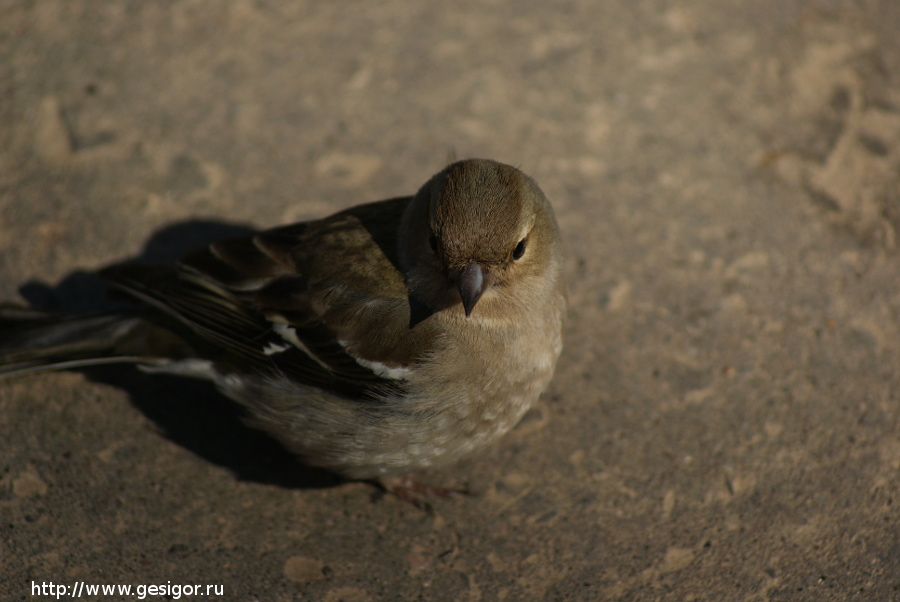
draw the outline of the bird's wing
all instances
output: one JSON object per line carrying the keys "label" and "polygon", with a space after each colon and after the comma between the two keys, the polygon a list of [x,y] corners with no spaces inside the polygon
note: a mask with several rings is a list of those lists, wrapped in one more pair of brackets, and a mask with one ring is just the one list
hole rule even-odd
{"label": "bird's wing", "polygon": [[190,328],[195,334],[224,352],[219,361],[227,367],[242,364],[257,370],[275,370],[307,384],[354,396],[401,387],[408,366],[427,354],[431,334],[427,325],[410,328],[410,304],[404,279],[396,264],[396,235],[407,197],[355,207],[324,219],[273,229],[252,236],[223,239],[184,257],[177,269],[129,265],[112,266],[101,273],[115,285],[168,313]]}

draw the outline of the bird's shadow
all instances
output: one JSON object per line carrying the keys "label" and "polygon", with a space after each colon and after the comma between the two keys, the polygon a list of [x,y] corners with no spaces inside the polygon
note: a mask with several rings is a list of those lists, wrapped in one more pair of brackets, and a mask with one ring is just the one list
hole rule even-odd
{"label": "bird's shadow", "polygon": [[[92,380],[126,390],[135,407],[154,422],[165,437],[212,463],[230,469],[239,479],[291,488],[328,488],[345,481],[334,473],[306,466],[269,436],[244,424],[242,408],[222,395],[209,383],[193,379],[146,373],[126,364],[80,369]],[[126,298],[112,294],[109,286],[94,273],[78,271],[69,275],[55,287],[31,280],[20,288],[20,293],[33,308],[44,311],[70,313],[105,311],[135,305]],[[256,231],[248,226],[214,221],[191,220],[168,226],[155,233],[148,241],[140,255],[125,261],[158,264],[171,264],[186,253],[223,237],[249,235]]]}

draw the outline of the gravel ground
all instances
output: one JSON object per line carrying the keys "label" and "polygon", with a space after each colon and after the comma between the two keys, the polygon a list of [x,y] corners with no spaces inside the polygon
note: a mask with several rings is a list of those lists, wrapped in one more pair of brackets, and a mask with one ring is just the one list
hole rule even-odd
{"label": "gravel ground", "polygon": [[[538,180],[553,203],[568,247],[569,317],[563,354],[551,390],[516,430],[485,454],[420,478],[477,492],[467,499],[436,500],[432,515],[360,483],[343,483],[299,465],[272,442],[241,425],[234,409],[207,386],[128,369],[38,375],[0,382],[0,599],[51,599],[43,584],[203,585],[181,599],[202,600],[206,584],[225,588],[219,599],[250,601],[313,600],[900,600],[900,250],[900,4],[892,0],[849,2],[830,0],[563,2],[362,2],[0,0],[0,300],[75,311],[105,302],[89,270],[132,256],[167,260],[215,235],[320,216],[355,203],[411,193],[451,158],[487,157],[517,165]],[[134,595],[84,596],[89,600],[137,599]],[[178,599],[173,588],[146,599]]]}

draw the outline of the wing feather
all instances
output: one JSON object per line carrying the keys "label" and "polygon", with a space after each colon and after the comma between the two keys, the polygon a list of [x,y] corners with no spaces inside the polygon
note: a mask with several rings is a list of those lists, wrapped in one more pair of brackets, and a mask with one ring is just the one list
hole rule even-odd
{"label": "wing feather", "polygon": [[[184,256],[177,268],[125,264],[108,268],[101,273],[110,282],[177,319],[197,336],[223,351],[217,362],[227,369],[242,363],[259,372],[280,372],[306,384],[357,397],[379,398],[389,390],[402,389],[406,366],[419,360],[428,347],[428,324],[419,324],[414,332],[409,326],[409,302],[396,257],[396,232],[407,198],[357,207],[318,221],[277,228],[251,236],[224,239]],[[355,355],[359,349],[378,350],[378,357]]]}

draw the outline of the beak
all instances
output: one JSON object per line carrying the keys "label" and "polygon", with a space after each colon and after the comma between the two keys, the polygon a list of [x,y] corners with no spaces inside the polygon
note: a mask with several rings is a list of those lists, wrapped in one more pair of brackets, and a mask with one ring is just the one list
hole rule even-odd
{"label": "beak", "polygon": [[482,266],[475,261],[471,261],[463,269],[456,278],[458,289],[464,308],[466,316],[469,317],[473,309],[480,298],[483,294],[491,285],[492,278],[486,277]]}

